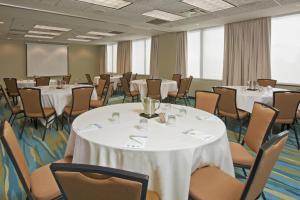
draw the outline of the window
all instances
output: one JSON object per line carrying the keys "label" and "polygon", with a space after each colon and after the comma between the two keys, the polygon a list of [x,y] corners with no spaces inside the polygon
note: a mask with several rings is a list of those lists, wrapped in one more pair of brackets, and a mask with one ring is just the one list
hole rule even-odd
{"label": "window", "polygon": [[150,74],[150,57],[151,43],[151,39],[149,38],[150,39],[136,40],[132,41],[132,71],[133,73],[144,74]]}
{"label": "window", "polygon": [[272,18],[271,39],[271,72],[272,78],[277,80],[279,83],[296,84],[300,84],[299,74],[300,74],[300,21],[300,14],[292,15]]}
{"label": "window", "polygon": [[187,33],[187,40],[188,62],[187,71],[188,75],[194,76],[195,78],[210,79],[222,80],[223,66],[224,37],[224,26],[219,26],[221,27],[216,27],[193,31]]}
{"label": "window", "polygon": [[106,67],[106,71],[110,73],[116,73],[117,71],[117,44],[109,44],[108,46],[107,44],[106,60],[107,62]]}

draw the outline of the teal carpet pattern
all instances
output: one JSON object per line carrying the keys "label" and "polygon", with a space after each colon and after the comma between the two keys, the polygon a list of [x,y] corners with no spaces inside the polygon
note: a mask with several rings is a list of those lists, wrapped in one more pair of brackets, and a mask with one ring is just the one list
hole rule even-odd
{"label": "teal carpet pattern", "polygon": [[[266,195],[267,199],[300,199],[300,152],[296,148],[294,133],[290,133],[288,142],[280,156],[279,160],[273,170],[264,191]],[[39,126],[36,130],[33,125],[25,127],[25,131],[22,138],[19,143],[25,155],[30,171],[32,171],[41,166],[62,158],[64,154],[68,137],[68,133],[60,129],[56,131],[55,127],[48,129],[46,136],[45,141],[41,141],[43,128]],[[25,200],[26,197],[13,166],[8,156],[5,151],[4,147],[0,143],[0,159],[1,163],[0,168],[0,200]],[[0,119],[1,121],[9,118],[10,112],[5,103],[3,97],[0,101]],[[228,132],[228,136],[231,141],[236,141],[237,135],[236,126],[232,123]],[[23,122],[23,118],[15,121],[13,128],[17,137],[19,136]],[[123,97],[119,96],[115,96],[110,100],[110,104],[122,103]],[[240,178],[243,181],[241,169],[236,169],[236,177]],[[297,128],[300,134],[300,125],[297,125]]]}

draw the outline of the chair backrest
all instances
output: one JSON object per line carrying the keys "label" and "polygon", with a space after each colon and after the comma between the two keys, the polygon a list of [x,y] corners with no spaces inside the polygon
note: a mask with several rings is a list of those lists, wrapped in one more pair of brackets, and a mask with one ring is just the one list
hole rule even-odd
{"label": "chair backrest", "polygon": [[35,77],[36,86],[48,86],[50,82],[50,77],[37,77],[36,79]]}
{"label": "chair backrest", "polygon": [[38,88],[23,88],[19,90],[19,91],[24,110],[25,116],[30,117],[43,116],[44,118],[44,111],[42,106],[41,97],[41,90]]}
{"label": "chair backrest", "polygon": [[277,80],[269,79],[257,79],[257,82],[259,86],[267,87],[268,86],[275,87],[277,82]]}
{"label": "chair backrest", "polygon": [[85,74],[85,76],[88,82],[88,84],[92,85],[93,83],[93,82],[91,78],[90,74]]}
{"label": "chair backrest", "polygon": [[3,79],[5,83],[5,85],[9,96],[11,93],[15,93],[18,94],[19,92],[17,84],[17,79],[15,78],[5,78]]}
{"label": "chair backrest", "polygon": [[58,163],[54,163],[49,166],[61,191],[63,195],[64,199],[75,200],[79,200],[83,199],[94,200],[102,199],[109,200],[146,200],[147,189],[148,185],[148,176],[146,175],[131,172],[122,170],[99,166],[86,165],[80,164]]}
{"label": "chair backrest", "polygon": [[247,144],[248,147],[255,152],[258,153],[259,149],[261,146],[267,139],[275,120],[278,114],[278,110],[274,108],[261,103],[255,102],[252,111],[252,113],[248,127],[244,138],[243,143]]}
{"label": "chair backrest", "polygon": [[104,105],[108,105],[107,104],[109,100],[113,94],[113,83],[110,83],[108,87],[104,101]]}
{"label": "chair backrest", "polygon": [[127,79],[123,77],[124,78],[120,78],[120,80],[122,87],[123,91],[127,97],[128,96],[131,97],[131,91],[130,93],[129,83]]}
{"label": "chair backrest", "polygon": [[129,83],[131,80],[132,72],[127,72],[123,74],[123,78],[126,78]]}
{"label": "chair backrest", "polygon": [[250,173],[242,194],[241,199],[249,200],[256,199],[263,191],[264,187],[277,160],[288,138],[288,131],[286,131],[272,137],[269,141],[262,145],[262,146],[259,151],[253,166]]}
{"label": "chair backrest", "polygon": [[70,83],[71,75],[65,75],[67,76],[63,76],[63,82],[64,80],[66,84],[69,84]]}
{"label": "chair backrest", "polygon": [[229,88],[223,87],[213,87],[214,92],[220,95],[220,99],[218,105],[218,110],[224,112],[232,114],[238,116],[236,102],[236,89]]}
{"label": "chair backrest", "polygon": [[210,113],[215,114],[216,112],[217,107],[220,97],[220,95],[216,93],[207,91],[202,91],[198,90],[196,91],[195,92],[195,108],[203,110]]}
{"label": "chair backrest", "polygon": [[72,101],[71,114],[72,116],[72,112],[84,112],[89,110],[91,96],[94,88],[92,87],[86,86],[88,87],[77,87],[72,89]]}
{"label": "chair backrest", "polygon": [[132,76],[132,80],[136,80],[137,78],[138,73],[137,73]]}
{"label": "chair backrest", "polygon": [[99,79],[98,85],[96,87],[96,91],[98,96],[101,97],[102,97],[103,93],[106,83],[106,79]]}
{"label": "chair backrest", "polygon": [[173,74],[172,79],[173,80],[177,82],[177,86],[179,89],[181,78],[181,74]]}
{"label": "chair backrest", "polygon": [[30,172],[26,161],[23,153],[19,145],[18,141],[12,128],[10,124],[6,121],[5,121],[1,123],[0,128],[0,134],[1,141],[5,150],[7,153],[16,171],[22,185],[24,189],[27,194],[28,199],[33,199],[30,191],[31,187],[30,178]]}
{"label": "chair backrest", "polygon": [[189,82],[186,93],[187,95],[189,92],[190,88],[193,78],[193,76],[190,76],[189,78]]}
{"label": "chair backrest", "polygon": [[162,80],[160,79],[148,79],[146,80],[147,84],[147,97],[150,97],[154,99],[160,99],[161,97],[161,84]]}
{"label": "chair backrest", "polygon": [[13,111],[13,105],[12,105],[6,92],[2,86],[1,84],[0,86],[0,92],[4,97],[6,101],[6,102],[8,105],[11,111],[12,113]]}
{"label": "chair backrest", "polygon": [[180,81],[179,88],[177,93],[177,97],[181,97],[185,95],[188,89],[190,79],[188,78],[184,78],[186,79],[181,79]]}
{"label": "chair backrest", "polygon": [[279,113],[277,117],[277,120],[282,119],[290,123],[293,123],[296,118],[296,115],[299,104],[300,98],[300,92],[298,91],[278,91],[273,93],[273,107],[277,108],[279,111]]}
{"label": "chair backrest", "polygon": [[101,74],[100,77],[101,79],[105,79],[106,80],[106,84],[105,87],[108,87],[110,83],[110,74]]}

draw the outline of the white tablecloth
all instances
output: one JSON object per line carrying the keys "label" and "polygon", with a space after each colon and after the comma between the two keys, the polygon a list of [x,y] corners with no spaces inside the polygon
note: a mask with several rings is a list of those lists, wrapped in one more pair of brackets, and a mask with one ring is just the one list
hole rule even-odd
{"label": "white tablecloth", "polygon": [[274,105],[273,104],[273,92],[278,91],[286,91],[286,89],[276,88],[260,87],[260,89],[259,90],[253,91],[247,90],[247,87],[245,86],[225,86],[228,87],[233,88],[237,90],[237,94],[236,98],[237,106],[238,108],[246,111],[250,113],[252,112],[252,107],[253,109],[254,102],[258,102],[266,104],[270,106]]}
{"label": "white tablecloth", "polygon": [[[168,125],[160,123],[157,118],[148,120],[148,130],[139,130],[139,120],[143,118],[138,115],[143,111],[141,103],[129,103],[113,105],[91,110],[81,115],[74,120],[72,127],[65,154],[66,156],[73,155],[73,163],[80,163],[105,166],[122,169],[149,175],[149,182],[148,189],[157,192],[160,196],[161,200],[188,200],[190,177],[193,171],[200,167],[210,164],[214,165],[234,177],[234,170],[227,137],[225,125],[220,119],[208,113],[194,108],[186,107],[188,114],[184,117],[177,116],[176,123],[172,125]],[[136,149],[125,146],[130,141],[129,137],[134,135],[143,136],[147,136],[148,138],[144,148]],[[172,105],[171,111],[166,106],[166,104],[162,104],[159,112],[163,111],[168,113],[179,114],[179,108],[184,106]],[[112,122],[110,118],[113,112],[120,112],[120,120],[117,122]],[[182,133],[192,129],[197,130],[198,137]],[[205,140],[204,137],[212,137]]]}
{"label": "white tablecloth", "polygon": [[[115,76],[110,76],[110,82],[113,82],[113,87],[115,91],[117,89],[117,85],[120,81],[120,77],[121,79],[122,75],[113,75]],[[95,85],[98,85],[100,77],[101,76],[95,76],[93,82]]]}
{"label": "white tablecloth", "polygon": [[[36,80],[29,79],[27,80],[17,80],[17,84],[18,88],[31,87],[35,87],[36,82],[34,81]],[[57,80],[51,79],[49,83],[49,85],[53,85],[53,86],[57,84]]]}
{"label": "white tablecloth", "polygon": [[[161,95],[162,99],[164,99],[168,96],[168,92],[172,91],[176,91],[178,90],[177,86],[177,82],[172,80],[162,80],[161,87]],[[141,99],[142,99],[147,96],[147,84],[145,79],[141,79],[139,80],[135,80],[131,81],[130,88],[132,90],[137,90],[141,93],[140,94]]]}
{"label": "white tablecloth", "polygon": [[[65,85],[63,89],[58,89],[57,90],[55,86],[44,86],[36,87],[41,89],[41,94],[42,106],[45,107],[53,107],[55,110],[58,116],[61,115],[65,106],[71,103],[72,97],[72,88],[85,86],[87,85]],[[95,88],[92,94],[91,99],[96,100],[97,98],[97,94]]]}

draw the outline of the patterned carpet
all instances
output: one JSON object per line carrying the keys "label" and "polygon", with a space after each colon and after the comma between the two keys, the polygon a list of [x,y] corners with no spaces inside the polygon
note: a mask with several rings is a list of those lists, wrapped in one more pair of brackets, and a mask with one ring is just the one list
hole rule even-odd
{"label": "patterned carpet", "polygon": [[[280,156],[279,160],[274,168],[266,186],[265,191],[267,199],[300,199],[300,151],[297,150],[295,146],[295,141],[294,134],[290,133],[289,140]],[[20,145],[25,155],[28,164],[31,171],[50,162],[57,160],[63,157],[63,156],[68,138],[68,132],[60,130],[56,131],[55,127],[48,130],[44,143],[42,140],[42,128],[35,129],[31,127],[25,129],[22,140],[19,140]],[[26,199],[26,197],[11,162],[6,153],[1,143],[0,145],[0,158],[1,162],[0,171],[0,199],[4,200],[9,199],[13,200],[18,199]],[[6,106],[3,97],[0,101],[0,120],[9,119],[10,112]],[[236,126],[232,123],[228,132],[228,136],[231,141],[236,141],[237,136],[234,130]],[[15,121],[13,128],[18,136],[20,133],[20,128],[23,123],[23,118]],[[118,96],[114,96],[109,103],[113,104],[122,102],[122,97]],[[241,170],[236,169],[236,176],[241,178]],[[298,125],[298,129],[300,134],[300,125]]]}

